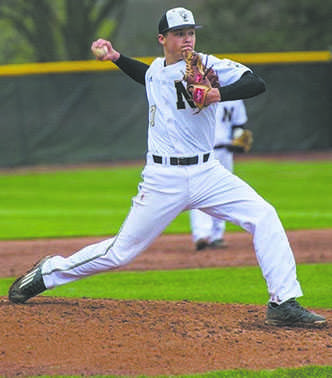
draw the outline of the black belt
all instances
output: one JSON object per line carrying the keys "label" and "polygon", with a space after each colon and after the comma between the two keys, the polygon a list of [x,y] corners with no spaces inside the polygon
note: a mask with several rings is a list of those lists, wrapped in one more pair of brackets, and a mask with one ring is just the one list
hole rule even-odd
{"label": "black belt", "polygon": [[[170,157],[169,159],[170,165],[193,165],[198,164],[199,160],[199,156],[195,156],[191,157]],[[163,158],[162,156],[152,155],[154,163],[162,164],[163,162]],[[203,155],[203,162],[207,162],[209,158],[210,154],[211,153],[207,153]]]}
{"label": "black belt", "polygon": [[225,148],[229,147],[231,144],[217,144],[219,145],[215,145],[214,148],[214,149],[218,149]]}

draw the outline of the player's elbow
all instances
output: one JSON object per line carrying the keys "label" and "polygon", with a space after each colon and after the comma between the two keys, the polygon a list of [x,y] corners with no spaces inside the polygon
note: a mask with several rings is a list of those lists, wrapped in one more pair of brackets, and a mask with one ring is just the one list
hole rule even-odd
{"label": "player's elbow", "polygon": [[256,75],[254,76],[256,76],[257,84],[257,91],[258,93],[256,94],[260,94],[266,91],[266,85],[264,80],[260,77]]}
{"label": "player's elbow", "polygon": [[266,86],[265,82],[261,77],[254,73],[250,72],[243,74],[243,82],[247,84],[247,88],[248,94],[247,92],[248,97],[250,97],[258,95],[266,91]]}

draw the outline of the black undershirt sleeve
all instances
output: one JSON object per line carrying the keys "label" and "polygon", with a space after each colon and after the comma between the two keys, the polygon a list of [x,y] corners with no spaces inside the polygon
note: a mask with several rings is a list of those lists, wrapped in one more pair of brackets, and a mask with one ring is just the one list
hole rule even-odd
{"label": "black undershirt sleeve", "polygon": [[240,99],[244,99],[252,97],[264,92],[266,90],[265,83],[262,78],[253,73],[248,71],[243,74],[240,79],[233,83],[227,86],[221,87],[220,86],[219,90],[221,97],[221,101],[227,101]]}
{"label": "black undershirt sleeve", "polygon": [[122,71],[134,80],[141,84],[145,85],[145,74],[149,67],[150,66],[146,64],[137,60],[127,57],[121,54],[118,60],[114,62]]}

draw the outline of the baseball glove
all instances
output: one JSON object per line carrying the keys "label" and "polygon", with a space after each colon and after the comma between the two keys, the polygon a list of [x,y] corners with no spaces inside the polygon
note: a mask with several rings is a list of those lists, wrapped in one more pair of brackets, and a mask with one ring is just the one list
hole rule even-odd
{"label": "baseball glove", "polygon": [[247,152],[251,149],[253,141],[253,134],[251,130],[247,129],[237,128],[231,146],[234,147],[234,151],[242,151]]}
{"label": "baseball glove", "polygon": [[185,57],[186,69],[183,79],[187,84],[187,90],[197,108],[199,109],[198,112],[208,105],[206,103],[206,98],[208,93],[212,88],[216,88],[220,87],[218,76],[212,67],[208,68],[206,63],[205,66],[202,62],[201,56],[197,53],[193,51],[189,51]]}

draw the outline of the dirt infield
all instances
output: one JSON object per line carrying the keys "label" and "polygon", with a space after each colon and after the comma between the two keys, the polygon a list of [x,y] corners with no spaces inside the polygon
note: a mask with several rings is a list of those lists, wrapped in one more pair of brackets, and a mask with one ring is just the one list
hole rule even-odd
{"label": "dirt infield", "polygon": [[[197,253],[193,248],[191,235],[162,235],[145,251],[129,264],[119,270],[155,270],[236,266],[246,266],[257,265],[250,234],[243,232],[228,233],[226,238],[229,248],[217,251],[208,250]],[[13,241],[0,241],[0,277],[13,277],[21,274],[35,262],[44,256],[57,254],[67,256],[85,246],[103,240],[99,237],[87,237],[83,238],[45,239]],[[318,230],[288,231],[287,234],[295,255],[297,263],[315,263],[332,262],[332,229]]]}
{"label": "dirt infield", "polygon": [[[332,365],[332,309],[318,311],[329,319],[329,325],[320,329],[292,328],[275,328],[264,325],[265,306],[181,302],[105,300],[89,299],[68,299],[45,297],[34,298],[25,305],[16,305],[9,303],[6,297],[0,297],[0,375],[10,376],[53,375],[112,375],[168,375],[198,373],[216,370],[245,368],[250,369],[271,369],[281,367],[296,367],[308,365]],[[151,270],[253,265],[257,265],[248,233],[227,233],[228,248],[224,250],[197,252],[193,250],[190,235],[161,236],[143,253],[123,270]],[[0,243],[0,277],[18,276],[40,257],[51,254],[68,255],[85,245],[99,241],[101,238],[74,238],[73,239],[22,241],[6,241]],[[326,230],[287,232],[298,263],[317,263],[332,262],[332,229]]]}

